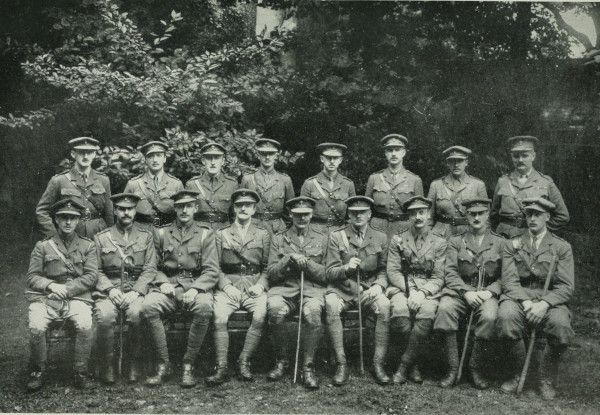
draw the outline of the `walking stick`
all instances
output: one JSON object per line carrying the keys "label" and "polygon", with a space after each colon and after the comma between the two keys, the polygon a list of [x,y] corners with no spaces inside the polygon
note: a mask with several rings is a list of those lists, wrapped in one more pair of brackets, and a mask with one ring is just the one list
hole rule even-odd
{"label": "walking stick", "polygon": [[[534,345],[536,338],[536,326],[532,330],[529,343],[525,361],[524,365],[522,369],[521,374],[517,388],[516,393],[518,395],[520,395],[523,389],[525,383],[526,377],[530,363]],[[547,294],[552,276],[554,272],[554,267],[556,264],[556,253],[552,257],[551,261],[546,278],[543,290],[543,297]]]}
{"label": "walking stick", "polygon": [[362,310],[360,294],[361,294],[360,273],[360,266],[357,269],[357,293],[358,303],[359,325],[359,342],[360,364],[360,372],[361,376],[364,375],[364,364],[363,341],[363,331],[362,314]]}
{"label": "walking stick", "polygon": [[296,384],[297,378],[298,367],[301,335],[302,317],[303,311],[304,285],[304,270],[301,270],[300,277],[300,301],[298,321],[297,341],[296,348],[295,358],[294,371],[293,384]]}
{"label": "walking stick", "polygon": [[[455,384],[458,384],[461,380],[464,363],[466,358],[468,342],[475,310],[473,308],[470,313],[468,324],[466,330],[463,347],[462,351]],[[484,283],[483,282],[485,275],[485,269],[482,264],[478,270],[477,292],[483,288]]]}
{"label": "walking stick", "polygon": [[[124,312],[123,308],[119,305],[119,347],[118,370],[118,374],[120,378],[122,372],[123,350],[123,332]],[[124,285],[125,279],[128,279],[128,272],[125,272],[125,266],[128,265],[127,261],[133,261],[133,256],[128,255],[123,258],[120,271],[120,287],[121,293],[124,293]]]}

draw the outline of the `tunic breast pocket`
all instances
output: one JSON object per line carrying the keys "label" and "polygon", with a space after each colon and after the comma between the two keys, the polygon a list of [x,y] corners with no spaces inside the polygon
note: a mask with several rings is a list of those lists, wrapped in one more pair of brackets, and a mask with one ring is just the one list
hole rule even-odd
{"label": "tunic breast pocket", "polygon": [[408,185],[404,184],[398,186],[394,189],[394,193],[395,193],[400,196],[400,195],[405,196],[412,196],[414,192],[414,188]]}
{"label": "tunic breast pocket", "polygon": [[158,193],[160,199],[168,199],[176,193],[174,191],[168,190],[164,189],[166,190],[160,190]]}
{"label": "tunic breast pocket", "polygon": [[68,188],[61,188],[60,193],[62,198],[69,198],[77,200],[79,198],[81,198],[81,193],[78,189],[72,188],[74,189]]}
{"label": "tunic breast pocket", "polygon": [[458,262],[461,263],[467,263],[472,264],[473,262],[473,258],[469,253],[464,250],[461,250],[458,255],[457,258]]}
{"label": "tunic breast pocket", "polygon": [[66,268],[61,259],[58,255],[50,254],[44,255],[44,266],[46,273],[50,276],[57,276],[65,273]]}
{"label": "tunic breast pocket", "polygon": [[99,264],[103,267],[109,266],[120,267],[121,259],[116,247],[110,246],[101,248],[101,258],[102,264]]}
{"label": "tunic breast pocket", "polygon": [[188,254],[195,258],[197,260],[199,260],[201,257],[201,246],[197,245],[189,245],[187,248]]}
{"label": "tunic breast pocket", "polygon": [[305,255],[314,261],[318,263],[320,263],[322,258],[323,253],[323,249],[322,245],[318,244],[320,245],[312,245],[306,246],[304,247],[304,251]]}
{"label": "tunic breast pocket", "polygon": [[547,197],[548,195],[548,187],[546,186],[534,186],[526,190],[528,197]]}

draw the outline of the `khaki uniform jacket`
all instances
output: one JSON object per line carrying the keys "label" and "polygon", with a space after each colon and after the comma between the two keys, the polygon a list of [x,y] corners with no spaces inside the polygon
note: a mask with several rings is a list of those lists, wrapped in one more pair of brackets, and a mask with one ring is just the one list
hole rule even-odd
{"label": "khaki uniform jacket", "polygon": [[435,234],[448,239],[452,236],[465,231],[468,229],[468,224],[455,226],[448,223],[444,223],[440,219],[444,217],[451,218],[466,218],[466,213],[465,208],[461,204],[463,201],[474,198],[487,198],[487,193],[485,185],[482,181],[472,176],[466,174],[460,184],[457,185],[451,174],[435,180],[431,183],[427,197],[433,202],[431,209],[432,230]]}
{"label": "khaki uniform jacket", "polygon": [[[310,197],[316,200],[316,204],[313,211],[313,219],[344,221],[346,216],[346,205],[344,201],[348,198],[356,195],[354,183],[346,177],[338,173],[333,183],[333,187],[330,188],[329,181],[322,171],[320,173],[307,179],[302,186],[300,194],[303,196]],[[314,179],[318,182],[325,194],[326,200],[321,194],[314,183]],[[330,208],[329,205],[333,206],[333,212]]]}
{"label": "khaki uniform jacket", "polygon": [[[269,288],[269,285],[266,271],[268,264],[269,254],[271,239],[270,235],[266,230],[251,223],[248,228],[244,241],[239,234],[237,226],[235,223],[227,227],[219,230],[216,232],[216,244],[221,271],[218,284],[218,288],[222,290],[226,285],[231,284],[243,292],[249,288],[256,284],[261,284],[264,288],[266,292]],[[227,266],[241,266],[242,264],[246,266],[249,265],[256,267],[260,271],[251,275],[241,275],[238,273],[226,273]],[[239,255],[245,259],[243,261]]]}
{"label": "khaki uniform jacket", "polygon": [[106,294],[113,288],[120,289],[120,276],[123,259],[121,253],[132,258],[133,263],[132,267],[124,267],[128,275],[128,279],[124,281],[124,292],[135,291],[142,295],[146,295],[152,282],[156,278],[157,268],[157,260],[152,233],[139,228],[134,224],[128,236],[128,242],[123,239],[123,235],[116,225],[96,235],[94,239],[98,258],[98,280],[95,289]]}
{"label": "khaki uniform jacket", "polygon": [[138,214],[150,216],[154,216],[158,214],[162,217],[169,218],[171,222],[175,216],[174,209],[174,202],[170,197],[181,190],[183,190],[183,185],[181,181],[175,177],[165,172],[163,172],[159,185],[156,187],[150,173],[146,172],[129,180],[125,188],[124,193],[132,193],[140,197],[136,210]]}
{"label": "khaki uniform jacket", "polygon": [[37,219],[43,233],[47,236],[56,235],[56,229],[52,220],[51,213],[52,206],[60,200],[70,198],[89,210],[91,214],[99,216],[99,218],[86,221],[82,216],[75,231],[81,236],[92,238],[98,232],[114,224],[113,207],[110,197],[111,193],[110,182],[107,176],[92,169],[86,184],[74,166],[71,170],[67,170],[52,177],[36,208]]}
{"label": "khaki uniform jacket", "polygon": [[[70,299],[75,297],[87,301],[92,302],[91,291],[97,282],[97,259],[95,245],[93,241],[76,234],[67,249],[60,238],[56,235],[37,242],[31,254],[29,267],[26,278],[26,283],[29,290],[45,295],[49,294],[48,286],[52,283],[65,284]],[[67,266],[53,248],[50,243],[51,239],[55,244],[58,250],[72,266]]]}
{"label": "khaki uniform jacket", "polygon": [[[508,298],[518,301],[531,300],[544,300],[552,307],[568,303],[574,291],[574,265],[571,245],[565,241],[547,232],[540,243],[537,252],[532,248],[529,233],[529,231],[521,236],[506,241],[504,247],[502,258],[502,277],[501,281],[503,294],[501,300]],[[543,296],[543,288],[552,259],[553,255],[556,255],[556,263],[547,294]]]}
{"label": "khaki uniform jacket", "polygon": [[460,296],[469,291],[477,291],[479,269],[482,265],[485,270],[483,289],[491,292],[498,299],[502,291],[500,281],[501,277],[502,251],[504,247],[505,239],[487,229],[480,246],[477,244],[471,232],[467,232],[451,237],[447,246],[445,265],[445,284],[442,295]]}
{"label": "khaki uniform jacket", "polygon": [[387,296],[392,296],[400,291],[406,293],[406,288],[404,280],[404,273],[408,273],[409,287],[411,291],[422,290],[428,298],[438,298],[444,282],[444,265],[447,246],[446,240],[434,234],[430,231],[425,235],[421,249],[417,249],[412,226],[404,232],[392,238],[388,255],[387,268],[387,274],[391,286]]}
{"label": "khaki uniform jacket", "polygon": [[231,207],[231,195],[239,187],[236,180],[221,173],[218,176],[212,183],[210,177],[206,172],[201,175],[191,178],[186,184],[185,188],[197,191],[199,191],[198,202],[199,209],[196,215],[197,220],[203,224],[210,227],[215,230],[228,225],[228,222],[224,223],[211,223],[199,220],[200,215],[204,213],[218,213],[228,216],[230,220],[232,216]]}
{"label": "khaki uniform jacket", "polygon": [[300,270],[290,258],[290,254],[297,253],[305,256],[309,259],[307,267],[304,271],[304,297],[319,298],[323,297],[326,284],[325,251],[327,247],[327,236],[309,225],[302,244],[293,226],[283,232],[276,234],[272,239],[269,256],[269,263],[267,271],[270,285],[268,295],[280,295],[287,298],[294,297],[300,294]]}
{"label": "khaki uniform jacket", "polygon": [[383,214],[399,214],[404,213],[401,206],[405,201],[414,196],[423,196],[423,187],[421,178],[408,170],[404,169],[395,175],[392,174],[389,168],[387,168],[370,175],[367,182],[365,196],[370,197],[375,201],[374,211]]}
{"label": "khaki uniform jacket", "polygon": [[[177,222],[154,230],[154,243],[157,253],[160,270],[157,274],[155,285],[159,285],[165,282],[180,286],[186,291],[192,288],[196,289],[200,292],[211,293],[218,280],[219,272],[214,233],[211,229],[195,222],[191,224],[189,228],[183,236]],[[186,274],[178,274],[182,271]]]}
{"label": "khaki uniform jacket", "polygon": [[[553,213],[548,225],[548,229],[554,231],[564,227],[569,223],[569,213],[560,192],[550,177],[539,172],[533,169],[526,183],[519,185],[517,173],[514,171],[507,175],[500,177],[496,186],[493,197],[491,211],[491,218],[493,226],[496,226],[496,232],[511,237],[517,236],[527,231],[525,226],[523,229],[507,223],[500,223],[501,217],[520,217],[524,220],[524,215],[519,206],[524,199],[532,197],[545,197],[556,205],[556,209]],[[509,184],[512,184],[512,190]]]}
{"label": "khaki uniform jacket", "polygon": [[[387,237],[385,233],[368,226],[362,244],[352,226],[352,224],[331,233],[329,238],[326,255],[326,276],[329,283],[326,293],[337,293],[344,301],[349,301],[357,297],[357,290],[356,273],[351,271],[347,274],[344,267],[351,258],[356,256],[361,259],[360,270],[360,282],[363,289],[367,289],[376,284],[380,285],[385,291],[388,285],[388,280],[386,274],[386,267],[388,251]],[[343,235],[347,235],[348,247],[345,246]]]}

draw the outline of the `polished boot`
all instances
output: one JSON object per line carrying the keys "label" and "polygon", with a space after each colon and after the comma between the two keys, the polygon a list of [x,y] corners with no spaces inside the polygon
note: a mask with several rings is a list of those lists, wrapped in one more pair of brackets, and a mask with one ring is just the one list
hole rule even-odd
{"label": "polished boot", "polygon": [[340,386],[344,385],[347,381],[349,376],[348,371],[347,363],[343,362],[345,363],[337,363],[335,373],[332,379],[332,384],[335,386]]}
{"label": "polished boot", "polygon": [[149,386],[156,386],[160,385],[164,383],[171,373],[171,366],[169,361],[160,361],[157,368],[156,374],[146,379],[145,384]]}
{"label": "polished boot", "polygon": [[112,358],[111,359],[105,362],[105,366],[102,368],[101,373],[101,382],[107,385],[111,385],[115,384],[115,373]]}
{"label": "polished boot", "polygon": [[128,378],[128,382],[133,383],[135,383],[139,381],[141,372],[140,363],[139,359],[135,358],[130,362],[130,364]]}
{"label": "polished boot", "polygon": [[311,390],[315,390],[319,388],[319,383],[314,370],[314,365],[312,362],[304,365],[303,370],[303,383],[306,388]]}
{"label": "polished boot", "polygon": [[381,385],[387,385],[392,381],[386,373],[383,366],[384,364],[387,352],[389,339],[389,322],[384,319],[382,315],[378,315],[375,330],[375,339],[373,363],[372,362],[373,375],[376,382]]}
{"label": "polished boot", "polygon": [[36,368],[33,368],[29,375],[27,386],[27,392],[33,392],[37,391],[41,389],[43,385],[45,376],[45,365],[41,365]]}
{"label": "polished boot", "polygon": [[408,368],[405,364],[401,363],[400,364],[393,376],[392,381],[395,384],[403,384],[407,382],[408,378]]}
{"label": "polished boot", "polygon": [[473,349],[469,363],[469,369],[474,387],[481,390],[489,388],[489,384],[485,378],[481,375],[480,369],[483,365],[484,351],[485,351],[484,344],[484,340],[475,338]]}
{"label": "polished boot", "polygon": [[46,332],[35,329],[30,329],[30,365],[31,369],[27,386],[28,391],[33,392],[41,389],[43,385],[46,365],[47,355]]}
{"label": "polished boot", "polygon": [[334,351],[336,363],[336,371],[332,380],[333,385],[338,386],[344,385],[348,379],[348,371],[346,358],[343,345],[343,326],[339,315],[332,318],[332,315],[327,315],[327,328],[330,339],[330,344]]}
{"label": "polished boot", "polygon": [[401,358],[401,362],[398,368],[393,377],[393,382],[396,384],[403,384],[407,382],[408,378],[407,374],[409,369],[414,363],[416,359],[420,345],[420,334],[418,331],[416,324],[410,333],[406,349]]}
{"label": "polished boot", "polygon": [[184,363],[186,364],[183,364],[183,368],[182,379],[180,383],[180,386],[187,388],[195,386],[197,382],[195,377],[193,373],[193,368],[192,364],[188,363]]}
{"label": "polished boot", "polygon": [[288,366],[288,364],[287,360],[277,360],[275,366],[275,368],[270,371],[267,376],[267,380],[271,381],[275,381],[279,380],[283,377]]}
{"label": "polished boot", "polygon": [[237,363],[237,372],[239,380],[246,381],[253,381],[253,376],[251,372],[251,365],[249,361],[245,359],[243,359],[245,360],[239,359]]}
{"label": "polished boot", "polygon": [[206,379],[205,382],[207,386],[217,386],[222,384],[228,381],[228,368],[226,363],[219,363],[216,368],[216,370],[214,374]]}
{"label": "polished boot", "polygon": [[519,380],[519,374],[523,366],[525,359],[526,352],[524,343],[522,339],[516,340],[508,340],[507,343],[507,358],[513,361],[515,366],[513,370],[515,374],[508,380],[503,383],[501,387],[502,392],[507,393],[515,393],[517,389]]}
{"label": "polished boot", "polygon": [[74,386],[79,389],[90,389],[95,387],[95,383],[88,377],[88,362],[93,343],[93,332],[91,328],[87,329],[79,329],[76,334],[74,358]]}
{"label": "polished boot", "polygon": [[247,381],[252,381],[253,377],[251,370],[250,360],[260,344],[263,328],[263,322],[253,321],[247,332],[243,349],[239,357],[237,366],[238,376],[240,380]]}
{"label": "polished boot", "polygon": [[444,378],[440,381],[440,387],[445,388],[453,387],[455,384],[458,372],[459,361],[457,341],[455,332],[445,333],[446,356],[448,367],[448,372]]}
{"label": "polished boot", "polygon": [[226,325],[216,327],[214,335],[214,340],[216,355],[216,372],[205,380],[206,385],[211,386],[216,386],[228,381],[228,352],[229,338]]}
{"label": "polished boot", "polygon": [[554,385],[558,377],[559,365],[561,357],[566,350],[566,345],[560,344],[548,344],[542,358],[539,376],[539,383],[538,390],[543,399],[548,400],[553,400],[557,394]]}
{"label": "polished boot", "polygon": [[111,323],[109,326],[99,325],[97,329],[97,344],[100,358],[102,359],[101,363],[102,365],[100,369],[100,378],[101,382],[108,385],[112,385],[115,383],[114,358],[114,329]]}
{"label": "polished boot", "polygon": [[130,363],[128,377],[128,382],[135,383],[139,381],[140,376],[142,369],[140,365],[140,361],[143,357],[143,346],[144,338],[141,324],[130,324],[129,326],[131,343],[130,344],[130,348],[132,352],[132,357]]}

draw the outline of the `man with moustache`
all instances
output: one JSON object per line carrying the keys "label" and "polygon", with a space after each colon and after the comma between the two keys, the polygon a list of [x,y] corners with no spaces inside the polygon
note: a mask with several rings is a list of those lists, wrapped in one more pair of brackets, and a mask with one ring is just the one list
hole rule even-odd
{"label": "man with moustache", "polygon": [[170,197],[184,188],[181,181],[164,170],[168,145],[160,141],[150,141],[140,148],[145,157],[147,172],[129,180],[123,193],[132,193],[139,197],[135,216],[135,220],[144,229],[149,230],[155,227],[172,223],[175,215],[173,201]]}
{"label": "man with moustache", "polygon": [[202,163],[205,169],[201,175],[193,177],[186,183],[186,189],[197,191],[199,193],[198,202],[198,210],[194,219],[216,231],[230,225],[231,194],[238,188],[238,184],[236,180],[224,174],[222,168],[225,158],[226,148],[214,141],[203,146],[200,150],[202,157]]}
{"label": "man with moustache", "polygon": [[[390,379],[383,367],[388,347],[390,304],[384,292],[388,285],[386,270],[388,247],[387,237],[384,233],[371,227],[369,223],[374,202],[371,198],[364,196],[354,196],[345,200],[351,224],[330,234],[326,255],[327,279],[329,283],[325,296],[327,329],[329,333],[331,346],[334,350],[336,362],[336,371],[332,381],[335,386],[340,386],[346,383],[348,376],[347,362],[343,342],[343,327],[340,316],[343,311],[355,306],[360,301],[361,307],[370,309],[376,316],[374,356],[372,362],[372,370],[376,382],[381,385],[389,385]],[[360,287],[357,286],[357,273],[360,273]],[[356,294],[359,289],[360,295]]]}
{"label": "man with moustache", "polygon": [[264,138],[255,141],[255,147],[259,155],[260,165],[257,171],[243,176],[241,183],[241,187],[250,189],[255,191],[259,194],[260,200],[256,207],[256,212],[253,217],[254,224],[264,228],[272,235],[285,230],[286,225],[283,219],[284,207],[286,202],[294,197],[294,191],[291,179],[288,175],[277,172],[274,167],[280,150],[280,143],[275,140]]}
{"label": "man with moustache", "polygon": [[302,186],[301,191],[301,196],[309,197],[317,201],[313,213],[312,224],[315,228],[324,233],[329,234],[332,230],[345,224],[346,210],[346,205],[344,201],[348,198],[356,195],[354,183],[349,179],[338,172],[339,167],[343,160],[343,152],[347,150],[347,146],[335,143],[322,143],[317,146],[321,153],[320,160],[323,165],[323,170],[318,174],[307,179]]}
{"label": "man with moustache", "polygon": [[[479,370],[483,365],[486,342],[495,338],[495,327],[498,310],[498,299],[501,293],[500,279],[501,275],[501,255],[506,240],[488,229],[490,200],[474,198],[462,202],[469,223],[468,230],[450,238],[446,252],[445,271],[445,284],[433,328],[445,337],[446,355],[449,371],[439,385],[444,388],[452,387],[456,380],[459,363],[459,355],[456,336],[461,318],[465,318],[469,312],[474,312],[474,343],[469,368],[474,386],[479,389],[485,389],[490,386]],[[479,282],[480,274],[483,280]],[[478,283],[482,284],[479,290]]]}
{"label": "man with moustache", "polygon": [[26,281],[27,286],[26,297],[30,303],[29,308],[30,373],[26,389],[31,392],[41,389],[45,380],[47,355],[46,332],[51,321],[67,319],[73,322],[76,330],[75,351],[73,358],[74,383],[77,388],[88,389],[94,385],[88,377],[88,362],[92,344],[92,325],[91,290],[95,285],[97,277],[97,263],[96,250],[93,241],[77,234],[76,229],[84,208],[75,201],[64,199],[54,204],[51,209],[56,225],[56,234],[36,243],[31,255]]}
{"label": "man with moustache", "polygon": [[[128,381],[133,382],[138,381],[143,350],[142,317],[141,308],[145,296],[148,292],[151,282],[156,278],[157,262],[152,233],[135,226],[133,222],[136,215],[136,206],[140,200],[136,194],[122,193],[111,197],[116,218],[115,225],[97,234],[95,240],[98,262],[98,279],[94,293],[97,330],[97,341],[99,353],[103,361],[101,376],[102,381],[107,384],[114,384],[115,380],[113,361],[114,339],[114,324],[120,311],[124,312],[129,326],[128,337],[130,341],[133,359],[130,363]],[[123,265],[125,270],[123,290],[121,292],[121,271]]]}
{"label": "man with moustache", "polygon": [[423,187],[421,179],[403,166],[403,161],[406,154],[406,147],[408,140],[405,136],[398,134],[388,134],[381,141],[388,164],[387,168],[370,175],[367,183],[365,195],[374,199],[375,203],[371,225],[384,231],[389,239],[397,233],[406,229],[409,225],[408,214],[402,210],[402,204],[412,196],[423,196]]}
{"label": "man with moustache", "polygon": [[92,239],[94,235],[108,226],[112,226],[114,222],[112,204],[110,200],[111,193],[109,177],[94,170],[91,166],[99,147],[99,141],[89,137],[80,137],[68,141],[71,148],[70,155],[75,161],[71,169],[62,172],[52,177],[36,208],[37,219],[43,233],[47,236],[55,235],[56,231],[51,215],[51,208],[57,201],[69,198],[84,207],[80,219],[78,220],[76,232],[81,236]]}
{"label": "man with moustache", "polygon": [[[326,281],[324,258],[327,241],[327,236],[309,225],[315,203],[313,199],[300,196],[289,200],[286,204],[291,214],[292,226],[286,230],[275,235],[272,240],[269,257],[268,276],[271,287],[268,292],[267,308],[270,328],[274,341],[276,360],[275,368],[266,376],[268,380],[274,381],[282,378],[288,365],[288,336],[285,324],[287,316],[299,310],[302,300],[302,340],[303,359],[302,369],[304,386],[309,389],[318,389],[319,385],[315,372],[314,357],[320,341],[322,325],[322,316],[325,309],[324,296]],[[305,274],[301,288],[301,273]],[[300,298],[301,289],[304,297]]]}
{"label": "man with moustache", "polygon": [[539,172],[533,168],[533,163],[536,157],[535,147],[539,140],[532,136],[517,136],[507,139],[513,164],[515,169],[510,173],[499,178],[492,201],[491,216],[492,223],[498,233],[510,238],[526,233],[527,229],[527,222],[523,204],[524,199],[534,197],[544,197],[556,205],[552,216],[547,225],[549,230],[556,231],[566,226],[569,221],[569,213],[560,192],[550,177]]}
{"label": "man with moustache", "polygon": [[421,196],[415,196],[404,202],[403,209],[408,212],[411,225],[408,229],[392,238],[388,255],[387,274],[390,285],[387,294],[390,299],[391,319],[391,331],[400,339],[399,350],[403,351],[400,364],[392,379],[395,384],[405,384],[408,379],[421,384],[423,380],[418,365],[422,350],[431,331],[438,305],[440,294],[444,281],[444,262],[447,245],[446,240],[432,233],[429,227],[431,201]]}
{"label": "man with moustache", "polygon": [[261,197],[251,189],[237,189],[231,196],[236,219],[232,225],[217,231],[216,242],[221,272],[217,290],[214,295],[214,337],[217,363],[215,374],[205,380],[208,386],[220,385],[229,379],[227,371],[229,339],[227,326],[230,315],[236,310],[244,309],[252,314],[252,321],[246,335],[243,349],[237,361],[237,370],[239,379],[245,381],[253,381],[253,376],[250,369],[250,360],[260,343],[267,314],[267,291],[269,287],[267,273],[270,244],[270,236],[268,232],[252,223],[252,216],[255,212],[255,207]]}
{"label": "man with moustache", "polygon": [[428,197],[432,202],[432,208],[431,217],[434,223],[432,230],[435,234],[447,239],[454,235],[465,232],[468,228],[469,223],[466,211],[462,205],[462,201],[475,198],[486,199],[487,193],[484,182],[466,173],[466,168],[469,163],[469,157],[472,153],[470,149],[460,146],[452,146],[441,152],[446,158],[446,163],[449,170],[449,174],[432,182],[429,190]]}
{"label": "man with moustache", "polygon": [[197,199],[199,193],[191,190],[182,190],[172,196],[175,205],[176,219],[172,224],[155,230],[154,244],[157,251],[160,270],[153,285],[158,288],[147,295],[142,307],[142,313],[146,320],[151,332],[155,348],[159,356],[159,362],[155,375],[146,379],[146,385],[155,386],[162,384],[171,373],[171,367],[165,332],[162,317],[178,310],[189,311],[193,317],[188,337],[187,349],[183,359],[183,372],[180,384],[183,387],[194,387],[197,382],[193,373],[194,365],[209,326],[213,308],[213,290],[219,278],[219,271],[214,232],[209,228],[194,221],[194,215],[198,208]]}
{"label": "man with moustache", "polygon": [[[527,232],[506,242],[502,257],[502,293],[498,315],[498,326],[499,336],[507,341],[508,358],[515,363],[513,376],[501,386],[502,392],[511,393],[516,391],[519,381],[519,373],[525,358],[525,347],[523,339],[526,330],[537,327],[537,336],[528,377],[537,383],[539,392],[545,400],[555,399],[556,391],[553,384],[557,381],[560,362],[574,333],[571,326],[571,314],[568,304],[574,290],[574,266],[572,250],[570,244],[549,232],[548,226],[557,207],[550,201],[544,198],[526,198],[523,202],[528,228]],[[548,292],[544,294],[544,286],[549,270],[553,267]]]}

